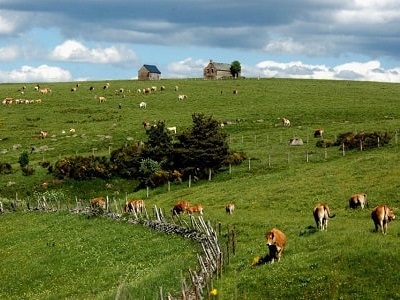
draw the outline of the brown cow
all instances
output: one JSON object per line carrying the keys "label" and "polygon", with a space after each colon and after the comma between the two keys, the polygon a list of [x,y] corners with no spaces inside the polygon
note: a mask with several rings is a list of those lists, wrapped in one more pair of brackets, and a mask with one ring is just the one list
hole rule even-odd
{"label": "brown cow", "polygon": [[196,212],[201,215],[203,215],[203,206],[200,204],[196,204],[198,205],[190,206],[187,208],[187,212],[190,214],[192,214]]}
{"label": "brown cow", "polygon": [[172,215],[178,215],[182,213],[185,213],[188,209],[190,205],[188,201],[184,200],[177,202],[174,206],[172,210]]}
{"label": "brown cow", "polygon": [[40,131],[39,135],[39,139],[45,139],[47,136],[48,132],[46,131]]}
{"label": "brown cow", "polygon": [[379,205],[372,210],[371,216],[374,222],[375,228],[375,232],[379,231],[378,230],[379,225],[380,226],[382,231],[382,234],[386,235],[387,233],[387,224],[391,221],[395,219],[395,216],[391,208],[390,208],[386,205]]}
{"label": "brown cow", "polygon": [[317,226],[317,229],[322,230],[327,230],[328,219],[331,218],[335,217],[335,215],[331,215],[329,206],[325,204],[318,204],[314,207],[313,211],[313,215]]}
{"label": "brown cow", "polygon": [[134,199],[127,201],[125,206],[124,208],[124,212],[129,212],[142,213],[145,211],[145,204],[144,200],[141,199],[133,200]]}
{"label": "brown cow", "polygon": [[314,136],[315,138],[322,137],[323,137],[324,129],[320,128],[316,129],[314,132]]}
{"label": "brown cow", "polygon": [[230,214],[231,215],[233,214],[235,207],[235,205],[231,203],[228,203],[225,207],[226,213]]}
{"label": "brown cow", "polygon": [[100,208],[105,209],[106,207],[106,200],[102,197],[98,197],[91,199],[91,207],[95,209],[96,208]]}
{"label": "brown cow", "polygon": [[368,207],[367,196],[366,194],[354,194],[350,196],[349,201],[349,206],[354,209],[358,207],[364,208],[364,206]]}
{"label": "brown cow", "polygon": [[265,236],[267,241],[267,246],[269,250],[269,255],[272,263],[276,260],[279,262],[286,244],[286,237],[284,233],[279,230],[275,228],[273,228],[268,232],[267,232]]}

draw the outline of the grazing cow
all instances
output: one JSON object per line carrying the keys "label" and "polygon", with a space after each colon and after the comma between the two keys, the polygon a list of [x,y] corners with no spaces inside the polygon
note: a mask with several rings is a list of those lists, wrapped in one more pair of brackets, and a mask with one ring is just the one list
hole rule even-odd
{"label": "grazing cow", "polygon": [[143,93],[146,94],[150,94],[151,92],[151,88],[145,88],[144,90],[143,88]]}
{"label": "grazing cow", "polygon": [[[102,96],[99,96],[98,98],[98,102],[101,103],[106,102],[106,98]],[[97,94],[96,97],[97,99]]]}
{"label": "grazing cow", "polygon": [[71,87],[71,92],[76,92],[77,91],[77,87],[73,87],[72,89]]}
{"label": "grazing cow", "polygon": [[43,101],[41,99],[37,99],[36,98],[35,103],[41,103]]}
{"label": "grazing cow", "polygon": [[142,124],[145,129],[148,129],[151,125],[151,123],[147,121],[143,121]]}
{"label": "grazing cow", "polygon": [[75,133],[76,130],[74,128],[70,128],[69,132],[71,133]]}
{"label": "grazing cow", "polygon": [[349,207],[354,209],[358,207],[364,208],[364,206],[368,207],[367,196],[366,194],[354,194],[350,196],[349,201]]}
{"label": "grazing cow", "polygon": [[336,216],[330,214],[330,209],[328,205],[324,204],[318,204],[314,207],[313,211],[313,215],[316,223],[317,229],[321,230],[327,230],[328,219],[330,218],[334,218]]}
{"label": "grazing cow", "polygon": [[2,103],[5,104],[12,104],[12,103],[14,100],[14,98],[8,97],[4,99]]}
{"label": "grazing cow", "polygon": [[139,108],[147,108],[147,103],[146,102],[142,102],[139,104]]}
{"label": "grazing cow", "polygon": [[91,198],[90,204],[91,202],[91,206],[93,209],[100,208],[105,209],[106,207],[106,200],[102,197],[97,197],[92,199]]}
{"label": "grazing cow", "polygon": [[188,209],[190,205],[188,201],[184,200],[177,202],[174,206],[172,210],[172,215],[178,215],[182,213],[185,213]]}
{"label": "grazing cow", "polygon": [[96,89],[92,86],[90,86],[89,89],[90,91],[94,91],[92,90]]}
{"label": "grazing cow", "polygon": [[187,208],[187,212],[190,214],[197,213],[201,215],[203,215],[203,206],[200,204],[196,204],[198,205],[190,206]]}
{"label": "grazing cow", "polygon": [[168,131],[175,134],[177,133],[176,126],[172,126],[174,127],[167,127],[167,131]]}
{"label": "grazing cow", "polygon": [[178,100],[182,100],[187,99],[187,95],[179,95],[178,98]]}
{"label": "grazing cow", "polygon": [[320,128],[319,128],[315,130],[314,133],[314,138],[323,137],[324,131],[324,129]]}
{"label": "grazing cow", "polygon": [[178,91],[179,89],[178,85],[177,87],[176,85],[174,88],[175,91]]}
{"label": "grazing cow", "polygon": [[126,204],[123,211],[128,212],[142,213],[145,211],[145,204],[144,200],[140,199],[136,200],[129,200]]}
{"label": "grazing cow", "polygon": [[377,233],[379,225],[381,228],[382,234],[386,235],[387,233],[387,224],[391,221],[395,219],[395,216],[391,208],[386,205],[379,205],[372,210],[371,216],[373,220],[375,227],[375,233],[376,231]]}
{"label": "grazing cow", "polygon": [[45,139],[47,136],[48,132],[46,131],[40,131],[39,134],[39,139]]}
{"label": "grazing cow", "polygon": [[290,127],[291,123],[289,119],[285,118],[281,118],[282,123],[284,127]]}
{"label": "grazing cow", "polygon": [[231,203],[228,203],[225,207],[226,213],[230,214],[231,215],[233,214],[235,207],[235,205]]}
{"label": "grazing cow", "polygon": [[160,89],[162,91],[163,91],[167,88],[165,86],[161,86]]}
{"label": "grazing cow", "polygon": [[276,260],[279,262],[286,244],[286,237],[284,233],[279,230],[275,228],[273,228],[268,232],[267,232],[265,236],[267,241],[267,246],[269,250],[269,255],[271,259],[271,263],[272,263]]}
{"label": "grazing cow", "polygon": [[[238,94],[238,90],[236,89],[234,89],[233,92],[233,94]],[[222,91],[221,92],[222,94]]]}
{"label": "grazing cow", "polygon": [[152,86],[150,89],[152,90],[150,91],[156,91],[157,89],[157,87],[156,86]]}
{"label": "grazing cow", "polygon": [[43,89],[39,89],[39,92],[42,94],[47,94],[52,92],[53,91],[49,88],[45,88]]}

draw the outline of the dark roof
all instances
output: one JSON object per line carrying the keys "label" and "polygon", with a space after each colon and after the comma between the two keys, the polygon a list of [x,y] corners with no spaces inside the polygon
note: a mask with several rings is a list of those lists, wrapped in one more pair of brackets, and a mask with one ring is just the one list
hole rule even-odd
{"label": "dark roof", "polygon": [[231,64],[224,63],[220,63],[214,62],[214,64],[213,62],[214,66],[217,70],[226,71],[230,71],[231,65]]}
{"label": "dark roof", "polygon": [[144,64],[146,65],[142,65],[151,73],[154,73],[161,74],[161,73],[155,65],[150,65]]}

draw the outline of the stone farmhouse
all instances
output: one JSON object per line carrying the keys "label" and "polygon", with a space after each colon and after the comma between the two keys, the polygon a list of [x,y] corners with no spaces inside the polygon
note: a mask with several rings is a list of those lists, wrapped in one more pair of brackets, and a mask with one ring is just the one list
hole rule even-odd
{"label": "stone farmhouse", "polygon": [[213,62],[211,59],[210,61],[203,71],[204,79],[215,79],[232,78],[231,69],[230,71],[231,65],[232,64]]}
{"label": "stone farmhouse", "polygon": [[159,80],[161,75],[161,73],[157,67],[158,66],[145,64],[139,69],[138,74],[138,80]]}

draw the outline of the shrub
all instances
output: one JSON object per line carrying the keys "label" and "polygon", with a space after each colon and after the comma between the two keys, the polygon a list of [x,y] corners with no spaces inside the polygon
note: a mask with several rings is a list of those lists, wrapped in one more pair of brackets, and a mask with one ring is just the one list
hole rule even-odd
{"label": "shrub", "polygon": [[328,148],[333,146],[334,144],[335,146],[335,141],[327,139],[323,139],[318,141],[317,140],[316,147],[324,148]]}
{"label": "shrub", "polygon": [[232,151],[234,152],[230,152],[226,159],[224,163],[227,165],[231,164],[232,165],[236,165],[240,164],[247,159],[247,155],[245,152],[241,151]]}
{"label": "shrub", "polygon": [[35,169],[29,166],[25,166],[21,168],[22,172],[24,176],[29,176],[34,174],[35,170]]}
{"label": "shrub", "polygon": [[393,135],[390,133],[382,131],[368,132],[363,131],[361,132],[350,132],[344,133],[339,135],[334,145],[341,147],[340,148],[344,147],[346,149],[359,149],[362,147],[363,150],[374,148],[379,146],[383,146],[389,143]]}
{"label": "shrub", "polygon": [[12,167],[10,163],[0,163],[0,174],[11,174],[12,172]]}
{"label": "shrub", "polygon": [[25,151],[21,153],[19,157],[18,162],[19,163],[21,168],[22,168],[26,167],[29,163],[29,157],[27,152]]}

